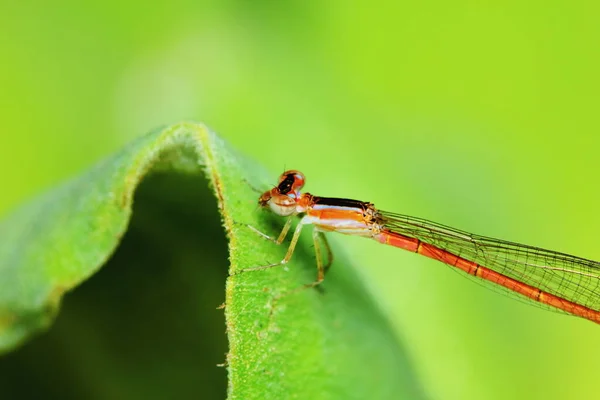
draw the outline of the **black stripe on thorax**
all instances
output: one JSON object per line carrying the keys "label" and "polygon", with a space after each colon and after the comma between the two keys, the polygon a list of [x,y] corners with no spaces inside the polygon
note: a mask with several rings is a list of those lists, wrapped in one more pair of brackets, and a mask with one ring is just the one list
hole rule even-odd
{"label": "black stripe on thorax", "polygon": [[313,200],[314,204],[332,206],[367,209],[369,203],[356,200],[341,198],[337,198],[321,197],[313,196]]}

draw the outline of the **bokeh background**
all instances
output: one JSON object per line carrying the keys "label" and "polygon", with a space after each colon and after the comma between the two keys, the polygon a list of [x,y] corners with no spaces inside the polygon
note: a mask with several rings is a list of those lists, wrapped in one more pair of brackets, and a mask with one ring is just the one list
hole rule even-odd
{"label": "bokeh background", "polygon": [[[286,168],[301,169],[308,177],[308,190],[321,195],[350,197],[374,202],[383,209],[422,217],[469,231],[600,259],[599,230],[600,123],[598,117],[600,27],[596,21],[600,6],[590,1],[558,2],[446,2],[242,1],[72,2],[12,1],[0,1],[0,166],[2,170],[0,216],[33,195],[82,170],[154,127],[183,120],[204,121],[240,150],[271,169],[275,176]],[[589,398],[596,396],[600,356],[600,332],[594,323],[538,309],[487,290],[438,263],[358,238],[334,237],[335,247],[350,254],[408,350],[424,387],[434,399]]]}

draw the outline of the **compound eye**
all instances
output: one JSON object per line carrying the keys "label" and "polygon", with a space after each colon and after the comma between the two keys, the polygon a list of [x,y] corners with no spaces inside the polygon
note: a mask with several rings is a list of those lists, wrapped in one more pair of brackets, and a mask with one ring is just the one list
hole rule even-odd
{"label": "compound eye", "polygon": [[305,180],[304,176],[301,172],[294,170],[290,170],[283,173],[280,177],[279,183],[278,187],[279,193],[284,195],[293,192],[299,191],[304,186]]}

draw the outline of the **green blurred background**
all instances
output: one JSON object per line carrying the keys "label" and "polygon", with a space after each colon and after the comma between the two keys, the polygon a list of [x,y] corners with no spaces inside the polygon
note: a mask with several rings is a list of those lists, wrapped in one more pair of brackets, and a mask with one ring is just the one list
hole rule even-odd
{"label": "green blurred background", "polygon": [[[80,171],[154,127],[190,119],[205,122],[243,152],[254,157],[273,171],[273,180],[285,167],[305,171],[311,193],[371,200],[380,208],[430,219],[470,231],[598,259],[600,144],[598,114],[600,28],[596,20],[600,7],[593,2],[409,2],[233,1],[104,2],[93,4],[1,1],[0,6],[0,166],[3,170],[0,215],[40,191]],[[600,357],[600,330],[590,322],[538,309],[482,288],[438,263],[358,238],[337,237],[333,240],[365,268],[361,272],[409,350],[422,383],[434,399],[589,398],[596,394]]]}

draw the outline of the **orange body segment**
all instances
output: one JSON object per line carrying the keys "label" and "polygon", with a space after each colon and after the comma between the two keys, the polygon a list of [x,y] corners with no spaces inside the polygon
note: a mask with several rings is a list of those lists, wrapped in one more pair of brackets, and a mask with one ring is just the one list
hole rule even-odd
{"label": "orange body segment", "polygon": [[379,241],[379,242],[385,244],[400,248],[407,250],[411,252],[416,252],[420,243],[418,239],[414,238],[410,238],[402,235],[399,235],[387,232],[383,232],[374,237]]}
{"label": "orange body segment", "polygon": [[600,324],[600,312],[559,297],[519,281],[495,271],[429,244],[422,243],[417,239],[404,236],[396,233],[383,231],[376,237],[379,242],[411,251],[436,260],[457,268],[467,273],[488,281],[492,282],[524,296],[530,299],[559,309],[576,316],[582,317]]}
{"label": "orange body segment", "polygon": [[[346,210],[338,208],[318,208],[314,207],[307,210],[307,215],[321,221],[353,221],[365,224],[364,223],[364,218],[361,212],[354,210]],[[366,224],[365,227],[366,230]]]}

